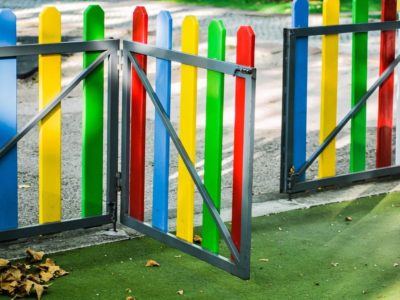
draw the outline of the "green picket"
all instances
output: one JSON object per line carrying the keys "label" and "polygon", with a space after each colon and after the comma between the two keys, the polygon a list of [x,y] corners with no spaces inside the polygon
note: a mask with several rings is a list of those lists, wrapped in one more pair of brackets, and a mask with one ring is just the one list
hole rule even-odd
{"label": "green picket", "polygon": [[[352,81],[351,104],[353,108],[366,92],[367,86],[368,33],[353,33],[352,50]],[[366,105],[364,105],[362,109],[355,115],[351,121],[351,133],[350,156],[350,172],[357,172],[365,170],[366,158]],[[353,0],[353,23],[368,23],[368,1],[362,0]]]}
{"label": "green picket", "polygon": [[[83,135],[82,146],[82,215],[86,217],[100,215],[102,214],[103,182],[103,121],[104,67],[103,64],[96,69],[85,79],[83,85],[84,91],[82,133]],[[84,12],[83,40],[87,41],[104,39],[104,12],[99,5],[91,5]],[[83,67],[86,68],[99,56],[100,52],[87,52],[83,54]]]}
{"label": "green picket", "polygon": [[[223,121],[224,89],[224,74],[208,70],[207,75],[206,119],[205,136],[204,182],[205,186],[213,201],[218,211],[220,210],[221,196],[221,181],[222,159]],[[220,60],[225,60],[225,50],[226,30],[222,21],[218,20],[212,20],[208,29],[208,58]],[[203,248],[215,253],[219,253],[219,234],[217,226],[205,204],[203,204],[203,215],[202,244]]]}

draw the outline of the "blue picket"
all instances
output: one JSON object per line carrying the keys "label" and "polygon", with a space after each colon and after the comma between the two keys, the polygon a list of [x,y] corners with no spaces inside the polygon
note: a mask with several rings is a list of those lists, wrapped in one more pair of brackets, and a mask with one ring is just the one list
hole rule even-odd
{"label": "blue picket", "polygon": [[[294,107],[294,141],[293,162],[295,170],[299,170],[306,160],[307,119],[307,100],[308,60],[308,37],[296,39],[296,46],[295,59],[296,63],[295,72]],[[309,11],[309,5],[308,0],[294,0],[292,10],[292,26],[296,28],[303,27],[308,27]],[[298,179],[305,180],[305,173]]]}
{"label": "blue picket", "polygon": [[[164,126],[158,113],[156,111],[155,118],[154,141],[154,157],[153,192],[153,199],[152,222],[153,226],[165,232],[168,232],[168,205],[169,171],[169,136]],[[171,62],[167,60],[156,59],[156,92],[168,116],[170,115],[171,81]],[[161,48],[172,49],[172,19],[169,11],[161,11],[157,17],[156,46]]]}
{"label": "blue picket", "polygon": [[[4,146],[17,132],[17,112],[16,107],[17,103],[16,94],[17,87],[16,58],[4,58],[0,60],[0,148]],[[0,160],[0,176],[1,180],[0,189],[0,230],[4,230],[17,228],[18,224],[18,196],[17,157],[17,148],[15,147]],[[16,17],[12,11],[8,9],[0,9],[0,46],[5,46],[16,45]]]}

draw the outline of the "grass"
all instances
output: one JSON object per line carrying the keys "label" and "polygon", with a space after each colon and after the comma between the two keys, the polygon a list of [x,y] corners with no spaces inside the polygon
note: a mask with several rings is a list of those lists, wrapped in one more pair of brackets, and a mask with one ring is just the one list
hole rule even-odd
{"label": "grass", "polygon": [[[400,263],[400,193],[394,193],[389,195],[366,198],[354,201],[282,213],[270,216],[255,218],[253,222],[251,280],[244,281],[146,237],[122,242],[67,252],[52,256],[70,275],[56,280],[43,299],[123,299],[132,294],[138,299],[312,299],[397,299],[400,294],[400,267],[396,267],[394,263]],[[162,265],[158,268],[149,268],[143,267],[148,259],[154,259]],[[345,216],[352,216],[353,222],[345,222]],[[177,295],[178,290],[184,290],[184,296]],[[266,258],[269,262],[259,261]]]}
{"label": "grass", "polygon": [[[256,0],[169,0],[177,3],[202,5],[207,6],[224,7],[257,11],[269,14],[289,14],[291,11],[291,1],[286,1]],[[322,1],[318,0],[310,0],[310,13],[321,13],[322,9]],[[341,0],[341,12],[350,12],[352,5],[352,0]],[[381,5],[381,0],[369,0],[370,11],[380,11]]]}

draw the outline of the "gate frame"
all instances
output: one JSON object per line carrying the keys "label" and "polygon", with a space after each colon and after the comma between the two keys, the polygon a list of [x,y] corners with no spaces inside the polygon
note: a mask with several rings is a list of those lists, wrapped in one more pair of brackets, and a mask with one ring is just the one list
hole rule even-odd
{"label": "gate frame", "polygon": [[[250,275],[251,220],[253,165],[254,127],[256,69],[249,67],[187,54],[173,50],[169,50],[131,41],[123,41],[123,50],[122,119],[121,192],[120,222],[161,242],[209,263],[243,279],[248,279]],[[242,207],[240,253],[235,245],[229,232],[211,199],[211,198],[200,178],[160,101],[151,84],[132,53],[144,55],[177,62],[243,78],[246,82],[244,124],[244,150],[242,188]],[[130,110],[131,70],[133,66],[147,92],[168,133],[200,193],[212,216],[217,225],[219,231],[231,254],[232,260],[204,249],[197,245],[186,242],[169,233],[165,233],[145,222],[140,221],[128,215],[129,199],[129,164]]]}
{"label": "gate frame", "polygon": [[376,179],[381,177],[396,176],[400,176],[400,166],[393,166],[382,168],[318,179],[301,181],[299,179],[314,162],[329,144],[346,125],[361,109],[370,97],[385,81],[395,69],[400,61],[400,55],[396,55],[395,59],[371,86],[360,100],[346,115],[337,125],[336,127],[306,161],[299,170],[295,170],[293,162],[294,144],[293,128],[294,128],[294,100],[295,73],[296,59],[295,55],[297,38],[315,36],[334,34],[353,33],[366,33],[372,31],[394,31],[400,29],[400,21],[388,21],[384,22],[311,27],[301,28],[284,28],[283,80],[281,154],[280,187],[280,192],[289,194],[307,191],[332,186],[345,186],[353,183]]}
{"label": "gate frame", "polygon": [[0,150],[0,159],[5,155],[34,127],[44,118],[53,111],[72,90],[84,79],[103,63],[108,59],[108,82],[107,87],[108,91],[107,108],[107,154],[106,163],[107,167],[106,182],[107,189],[106,194],[106,213],[100,216],[89,217],[74,219],[51,223],[41,224],[0,231],[0,242],[39,235],[57,233],[64,231],[99,226],[109,224],[116,226],[117,214],[118,170],[118,125],[119,89],[118,52],[120,48],[120,40],[109,39],[111,40],[69,42],[38,44],[26,44],[14,46],[4,46],[0,47],[0,58],[15,58],[21,56],[47,54],[62,54],[86,52],[102,52],[95,61],[73,78],[68,85],[41,110],[7,143]]}

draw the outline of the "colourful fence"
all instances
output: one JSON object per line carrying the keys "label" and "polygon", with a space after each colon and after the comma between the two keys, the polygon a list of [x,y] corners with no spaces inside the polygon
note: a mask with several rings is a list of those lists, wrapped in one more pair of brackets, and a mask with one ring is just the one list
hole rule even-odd
{"label": "colourful fence", "polygon": [[[320,141],[321,145],[338,124],[336,118],[337,111],[338,75],[338,61],[339,45],[338,34],[322,35],[322,68],[320,118]],[[307,104],[307,87],[308,37],[301,37],[296,40],[296,61],[294,91],[293,163],[294,171],[298,171],[306,164]],[[379,87],[379,106],[377,114],[376,168],[388,167],[392,165],[393,100],[394,94],[394,73]],[[352,74],[351,107],[354,108],[367,91],[368,49],[368,33],[364,32],[352,33]],[[367,107],[365,104],[351,120],[350,156],[349,167],[350,173],[366,171],[366,138],[367,120],[366,115]],[[395,31],[381,31],[380,58],[380,76],[386,69],[395,60]],[[336,144],[334,138],[319,157],[319,164],[318,177],[323,178],[336,176]],[[292,24],[293,28],[308,27],[309,0],[293,0],[293,20]],[[339,25],[340,0],[323,0],[323,25]],[[368,23],[369,4],[367,0],[352,0],[352,15],[353,23]],[[382,0],[382,21],[397,21],[397,1]],[[300,174],[298,180],[305,181],[305,174]],[[400,148],[396,148],[396,153],[400,152]]]}
{"label": "colourful fence", "polygon": [[[218,211],[221,205],[221,185],[223,126],[224,89],[224,74],[209,70],[207,74],[205,147],[204,168],[204,184]],[[129,215],[142,222],[144,218],[144,195],[145,173],[144,166],[145,132],[146,120],[145,116],[146,100],[145,90],[136,72],[132,69],[132,79],[130,124],[131,134],[130,161],[130,194]],[[164,232],[168,232],[168,219],[169,155],[170,150],[169,135],[159,116],[156,112],[155,120],[152,226]],[[240,240],[242,201],[243,130],[244,126],[245,87],[243,78],[237,78],[236,87],[233,184],[232,238],[239,249]],[[181,70],[181,97],[180,106],[179,137],[194,165],[196,154],[197,67],[183,64]],[[194,219],[194,182],[180,157],[178,164],[177,218],[176,236],[190,243],[193,243]],[[171,61],[156,59],[156,92],[167,114],[170,114],[171,84]],[[254,67],[255,34],[250,26],[242,26],[237,32],[237,64]],[[225,40],[226,32],[223,22],[219,20],[212,20],[208,28],[208,58],[225,61]],[[195,16],[186,16],[182,25],[182,53],[197,55],[199,42],[199,25]],[[220,240],[218,228],[206,206],[204,204],[203,211],[202,247],[214,253],[218,253]],[[172,49],[172,19],[169,12],[161,11],[157,17],[156,46],[167,49]],[[137,7],[133,14],[133,41],[147,43],[148,27],[148,17],[144,7]],[[134,54],[144,72],[146,72],[146,56]]]}
{"label": "colourful fence", "polygon": [[[183,59],[180,70],[181,74],[179,138],[174,131],[173,139],[175,146],[180,143],[178,165],[177,213],[176,240],[207,253],[214,263],[244,278],[249,276],[251,197],[252,165],[253,133],[254,129],[255,73],[254,65],[255,35],[251,27],[242,25],[237,32],[236,63],[226,63],[226,28],[221,20],[211,20],[208,29],[208,49],[207,58],[198,56],[200,28],[196,16],[185,16],[182,26],[182,51],[172,51],[172,18],[169,12],[163,10],[157,17],[156,46],[153,50],[168,50]],[[99,5],[90,5],[83,14],[83,42],[61,43],[61,13],[54,7],[46,7],[39,15],[39,45],[31,45],[39,56],[39,112],[30,122],[26,133],[39,121],[39,225],[34,228],[47,228],[44,232],[51,232],[48,228],[57,224],[62,225],[61,168],[62,107],[60,102],[83,78],[82,135],[82,220],[103,216],[103,194],[104,60],[108,57],[107,178],[107,191],[114,201],[107,201],[108,206],[116,205],[117,188],[124,190],[129,187],[127,214],[143,224],[145,206],[146,95],[152,87],[145,87],[148,53],[129,51],[121,48],[119,40],[104,40],[105,30],[104,25],[105,13]],[[18,228],[18,185],[16,147],[7,152],[7,144],[16,144],[25,133],[17,132],[16,71],[16,59],[8,54],[0,54],[0,75],[0,86],[3,91],[0,95],[0,175],[8,182],[0,185],[0,233],[7,233],[2,240],[26,228]],[[170,149],[171,129],[166,124],[165,118],[160,111],[155,113],[152,228],[168,237],[168,230]],[[232,228],[230,234],[220,217],[221,197],[225,73],[236,77],[235,92],[235,112],[232,186]],[[118,126],[118,50],[122,50],[122,61],[129,55],[129,76],[129,108],[122,115],[129,114],[128,135],[122,137],[122,144],[128,144],[129,150],[128,173],[117,172]],[[198,66],[207,69],[206,116],[204,156],[204,182],[194,175],[187,162],[195,165],[196,155],[197,82]],[[156,55],[156,94],[169,121],[171,97],[171,60]],[[69,52],[62,47],[66,47],[75,53],[84,47],[83,62],[83,70],[66,89],[61,89],[61,54]],[[144,7],[136,7],[133,13],[131,47],[146,44],[148,39],[148,16]],[[0,10],[0,45],[16,45],[16,17],[10,10]],[[193,245],[195,185],[201,189],[200,193],[205,201],[203,209],[202,248]],[[232,260],[226,258],[218,263],[221,232],[232,255]],[[116,216],[108,208],[103,222],[116,221]],[[30,54],[19,47],[16,56]],[[39,232],[28,228],[26,236]],[[101,223],[88,223],[95,227]],[[83,227],[87,223],[77,223]],[[136,63],[130,68],[133,59]]]}
{"label": "colourful fence", "polygon": [[[102,64],[84,79],[82,141],[82,217],[99,216],[103,214],[103,102],[104,77]],[[61,103],[39,123],[39,213],[38,220],[40,224],[60,222],[62,218],[61,203]],[[0,94],[0,147],[4,147],[17,133],[17,111],[16,58],[2,58],[0,62],[0,83],[2,92]],[[16,146],[0,159],[0,174],[2,181],[0,188],[0,230],[18,229],[18,196],[17,151]],[[44,54],[39,56],[39,110],[43,110],[61,91],[61,54]],[[61,42],[61,15],[55,7],[45,7],[39,15],[39,44]],[[104,40],[104,13],[101,7],[97,5],[91,5],[84,12],[83,40]],[[9,9],[1,9],[0,14],[0,46],[16,45],[16,17]],[[89,52],[83,55],[83,67],[87,67],[98,57],[99,53]]]}

